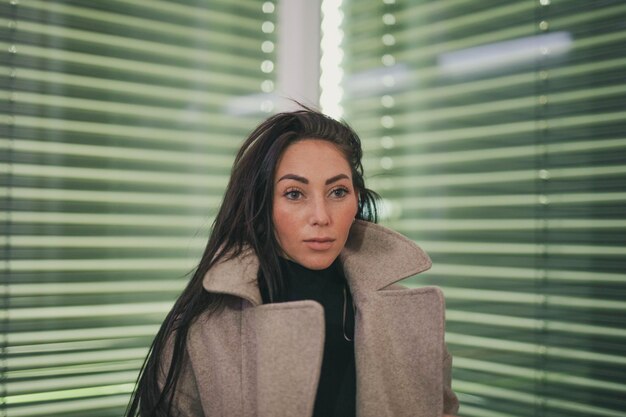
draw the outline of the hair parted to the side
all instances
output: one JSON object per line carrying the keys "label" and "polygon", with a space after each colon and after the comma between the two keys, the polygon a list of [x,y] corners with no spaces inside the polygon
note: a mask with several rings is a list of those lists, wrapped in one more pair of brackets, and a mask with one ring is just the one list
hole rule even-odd
{"label": "hair parted to the side", "polygon": [[212,266],[225,259],[237,256],[245,249],[251,248],[259,259],[259,284],[273,300],[282,288],[282,278],[278,261],[281,250],[275,237],[272,219],[273,181],[279,159],[288,146],[298,141],[309,139],[323,139],[335,144],[345,157],[351,168],[354,187],[358,194],[358,204],[357,219],[376,222],[378,195],[365,187],[363,174],[361,141],[355,132],[344,122],[340,122],[312,109],[304,107],[300,110],[276,114],[262,122],[246,139],[236,156],[222,203],[212,227],[211,234],[200,261],[190,281],[166,317],[152,344],[126,412],[126,417],[164,417],[169,415],[185,356],[187,335],[192,321],[200,315],[216,313],[228,303],[228,296],[208,293],[202,287],[203,278]]}

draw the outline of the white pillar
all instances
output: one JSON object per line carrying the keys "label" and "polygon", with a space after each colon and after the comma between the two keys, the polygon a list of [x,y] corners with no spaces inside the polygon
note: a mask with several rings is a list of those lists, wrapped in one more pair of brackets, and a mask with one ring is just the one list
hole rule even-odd
{"label": "white pillar", "polygon": [[298,107],[290,99],[318,108],[320,92],[319,82],[320,78],[320,43],[321,9],[320,0],[280,0],[278,4],[277,39],[276,88],[275,93],[277,97],[277,110],[290,110]]}

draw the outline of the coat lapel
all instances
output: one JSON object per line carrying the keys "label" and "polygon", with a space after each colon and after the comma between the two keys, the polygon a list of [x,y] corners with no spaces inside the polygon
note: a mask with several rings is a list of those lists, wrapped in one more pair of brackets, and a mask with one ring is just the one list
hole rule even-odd
{"label": "coat lapel", "polygon": [[444,325],[443,296],[438,288],[430,287],[407,289],[391,285],[397,281],[430,269],[431,262],[427,254],[407,238],[391,230],[362,223],[355,223],[341,260],[357,306],[357,316],[355,334],[355,352],[357,371],[357,416],[362,417],[408,416],[421,417],[442,415],[443,382],[442,367],[444,339]]}
{"label": "coat lapel", "polygon": [[382,290],[362,296],[358,305],[355,335],[355,353],[357,373],[357,416],[362,417],[399,417],[404,416],[421,417],[441,415],[443,409],[442,372],[444,336],[443,323],[443,303],[441,292],[432,286],[418,289],[402,290]]}
{"label": "coat lapel", "polygon": [[352,292],[355,297],[362,293],[383,289],[396,282],[429,269],[432,264],[427,254],[412,241],[399,233],[375,224],[357,220],[351,228],[350,235],[340,256],[341,261]]}
{"label": "coat lapel", "polygon": [[313,301],[300,301],[284,303],[270,304],[244,310],[243,315],[242,354],[244,403],[244,416],[275,417],[310,416],[313,412],[313,408],[320,374],[324,343],[324,314],[321,305]]}

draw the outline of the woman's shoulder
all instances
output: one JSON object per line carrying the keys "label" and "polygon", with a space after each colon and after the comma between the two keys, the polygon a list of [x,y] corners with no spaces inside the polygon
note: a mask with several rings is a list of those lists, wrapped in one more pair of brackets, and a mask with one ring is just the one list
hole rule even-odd
{"label": "woman's shoulder", "polygon": [[215,332],[220,328],[226,326],[236,326],[238,325],[245,301],[238,297],[227,294],[210,294],[217,299],[212,304],[211,308],[204,311],[196,317],[191,323],[189,329],[189,338],[206,337],[205,333]]}

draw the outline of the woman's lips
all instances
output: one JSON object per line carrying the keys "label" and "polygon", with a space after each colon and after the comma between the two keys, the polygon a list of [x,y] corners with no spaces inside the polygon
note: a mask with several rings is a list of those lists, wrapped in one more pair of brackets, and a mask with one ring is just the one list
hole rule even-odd
{"label": "woman's lips", "polygon": [[310,239],[304,240],[304,242],[311,250],[321,251],[330,249],[333,245],[335,239],[329,238],[314,238]]}

